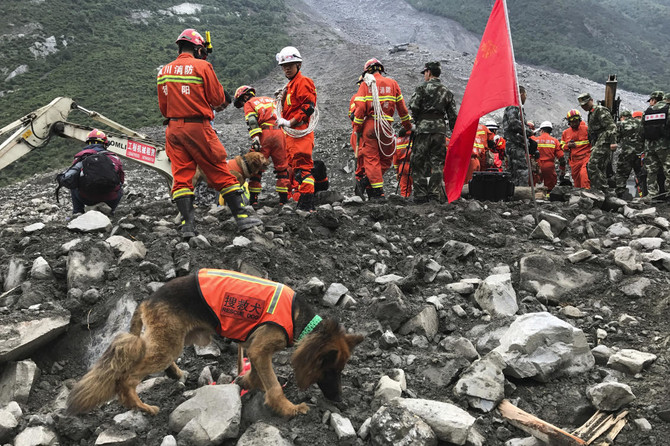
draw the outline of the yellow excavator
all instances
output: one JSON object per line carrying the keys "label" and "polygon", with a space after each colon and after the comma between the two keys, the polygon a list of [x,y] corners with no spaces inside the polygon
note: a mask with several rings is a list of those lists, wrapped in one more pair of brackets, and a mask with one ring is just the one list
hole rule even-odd
{"label": "yellow excavator", "polygon": [[148,167],[160,173],[171,186],[173,180],[170,161],[166,154],[164,145],[151,139],[146,135],[139,133],[120,124],[94,111],[88,110],[80,106],[72,98],[58,97],[49,104],[30,113],[0,129],[0,170],[33,150],[38,150],[48,144],[53,135],[69,138],[84,142],[88,134],[93,128],[67,121],[70,112],[75,111],[83,113],[90,118],[118,131],[119,133],[105,131],[110,143],[108,150],[120,156]]}

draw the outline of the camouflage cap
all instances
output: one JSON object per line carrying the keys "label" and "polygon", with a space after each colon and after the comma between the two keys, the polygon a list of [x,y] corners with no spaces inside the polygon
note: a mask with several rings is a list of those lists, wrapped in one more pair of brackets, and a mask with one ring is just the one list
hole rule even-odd
{"label": "camouflage cap", "polygon": [[623,119],[623,117],[630,118],[632,117],[632,112],[628,110],[623,110],[620,115]]}
{"label": "camouflage cap", "polygon": [[663,99],[665,101],[666,101],[670,100],[670,92],[668,92],[664,94]]}
{"label": "camouflage cap", "polygon": [[591,97],[590,93],[582,93],[577,98],[580,105],[586,105],[591,99],[592,101],[592,95]]}
{"label": "camouflage cap", "polygon": [[439,61],[434,61],[430,62],[427,62],[424,67],[421,71],[421,73],[423,73],[428,70],[434,71],[437,70],[441,70],[441,65]]}
{"label": "camouflage cap", "polygon": [[662,91],[654,91],[650,94],[650,98],[646,101],[648,102],[652,99],[656,99],[658,101],[663,100],[664,96],[664,92]]}

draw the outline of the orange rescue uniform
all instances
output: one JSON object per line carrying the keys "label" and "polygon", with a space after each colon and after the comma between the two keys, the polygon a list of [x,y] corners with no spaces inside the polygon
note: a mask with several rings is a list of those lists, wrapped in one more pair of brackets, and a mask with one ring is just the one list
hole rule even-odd
{"label": "orange rescue uniform", "polygon": [[350,119],[352,122],[352,131],[350,141],[351,146],[354,151],[356,157],[356,161],[355,178],[360,181],[365,177],[365,170],[364,172],[362,153],[357,146],[358,142],[357,140],[357,136],[353,122],[355,117],[355,101],[358,94],[354,94],[350,100],[349,115]]}
{"label": "orange rescue uniform", "polygon": [[411,132],[407,132],[405,136],[396,138],[396,151],[393,158],[393,165],[396,170],[400,189],[400,196],[407,198],[411,196],[413,183],[410,170],[410,150],[409,144],[411,137]]}
{"label": "orange rescue uniform", "polygon": [[[557,177],[555,167],[555,160],[557,159],[561,160],[565,156],[558,140],[547,133],[543,133],[535,138],[538,144],[538,150],[540,154],[540,157],[538,161],[541,171],[542,179],[545,186],[550,191],[554,188],[557,182]],[[560,166],[562,171],[565,171],[565,166]]]}
{"label": "orange rescue uniform", "polygon": [[372,188],[383,188],[383,174],[390,168],[393,158],[394,142],[393,138],[386,138],[384,134],[379,134],[381,141],[377,140],[375,129],[375,120],[382,119],[392,123],[396,110],[405,129],[411,130],[411,118],[398,83],[393,79],[383,76],[378,71],[374,75],[380,103],[383,112],[383,116],[376,116],[374,112],[373,97],[370,88],[365,82],[361,83],[355,99],[354,118],[353,126],[355,132],[362,135],[358,153],[362,160],[363,169],[370,182]]}
{"label": "orange rescue uniform", "polygon": [[467,184],[472,178],[474,171],[479,171],[486,170],[486,155],[488,148],[488,141],[493,140],[494,135],[484,124],[479,124],[477,130],[473,145],[473,149],[469,166],[465,181]]}
{"label": "orange rescue uniform", "polygon": [[[288,193],[289,180],[287,154],[286,156],[285,137],[283,131],[275,128],[277,118],[276,111],[276,104],[274,100],[268,97],[251,97],[244,105],[243,109],[246,121],[248,122],[250,118],[255,118],[258,123],[258,127],[249,128],[249,134],[251,138],[259,135],[261,147],[260,152],[267,158],[272,160],[276,177],[276,185],[275,189],[277,193]],[[249,188],[249,192],[258,194],[262,191],[261,175],[250,177]]]}
{"label": "orange rescue uniform", "polygon": [[217,269],[200,269],[197,274],[197,283],[200,296],[208,305],[219,321],[219,325],[216,330],[219,335],[236,341],[245,342],[255,329],[264,324],[272,324],[281,327],[286,335],[288,346],[293,344],[293,330],[292,307],[295,293],[292,289],[283,284],[233,271]]}
{"label": "orange rescue uniform", "polygon": [[[590,185],[587,170],[587,165],[590,158],[591,149],[591,145],[588,138],[588,128],[586,122],[582,121],[581,122],[577,132],[570,127],[563,131],[561,139],[561,147],[565,152],[570,151],[569,156],[569,162],[571,170],[573,183],[574,187],[589,189]],[[571,141],[575,142],[576,147],[572,149],[568,148],[568,143]]]}
{"label": "orange rescue uniform", "polygon": [[173,61],[161,68],[157,77],[158,100],[161,113],[168,119],[166,131],[166,153],[171,161],[173,179],[172,192],[172,199],[193,195],[193,178],[197,165],[202,169],[212,186],[224,194],[240,188],[234,175],[230,173],[226,162],[227,154],[210,122],[214,117],[213,109],[222,105],[226,102],[224,90],[209,62],[195,58],[192,54],[182,53]]}
{"label": "orange rescue uniform", "polygon": [[[288,83],[282,98],[282,118],[289,120],[295,118],[298,123],[293,129],[302,130],[308,127],[310,117],[316,105],[317,97],[316,89],[313,81],[299,71]],[[313,165],[312,153],[314,146],[314,133],[312,132],[302,137],[296,138],[286,134],[286,149],[292,178],[291,187],[302,194],[314,194],[314,178],[311,172]]]}

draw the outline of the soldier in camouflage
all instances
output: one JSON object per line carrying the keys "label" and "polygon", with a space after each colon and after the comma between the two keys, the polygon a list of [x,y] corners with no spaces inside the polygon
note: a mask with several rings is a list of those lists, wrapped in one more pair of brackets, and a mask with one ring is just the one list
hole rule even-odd
{"label": "soldier in camouflage", "polygon": [[[524,136],[525,117],[525,113],[522,107],[514,106],[509,106],[505,108],[502,122],[504,135],[506,142],[506,153],[508,161],[508,165],[514,184],[518,186],[529,186],[528,164],[526,160],[526,140]],[[522,106],[526,100],[526,91],[523,86],[519,86],[520,97]],[[531,130],[526,128],[526,139],[533,134]],[[537,153],[537,149],[533,149],[529,146],[529,150],[534,157]]]}
{"label": "soldier in camouflage", "polygon": [[621,113],[621,121],[617,123],[617,141],[620,152],[616,164],[615,183],[616,181],[616,193],[619,198],[623,198],[627,190],[627,182],[632,169],[634,171],[639,183],[641,176],[640,153],[642,153],[644,148],[643,130],[641,121],[633,118],[630,111],[626,110]]}
{"label": "soldier in camouflage", "polygon": [[645,112],[643,122],[645,142],[645,165],[647,169],[647,177],[648,199],[652,199],[659,195],[659,187],[658,180],[660,175],[665,173],[665,190],[670,192],[670,113],[668,113],[668,104],[663,100],[664,96],[663,91],[654,91],[650,96],[649,102],[650,106]]}
{"label": "soldier in camouflage", "polygon": [[449,120],[449,127],[453,130],[457,115],[453,93],[442,84],[439,78],[441,71],[440,62],[427,62],[422,72],[425,82],[417,87],[409,102],[409,108],[416,125],[410,161],[411,170],[414,181],[414,203],[424,203],[430,200],[446,201],[443,177],[444,162],[446,157],[446,148],[445,141],[447,130],[445,117]]}
{"label": "soldier in camouflage", "polygon": [[608,196],[609,190],[606,174],[607,163],[611,160],[614,151],[617,147],[616,140],[617,132],[617,128],[611,113],[607,108],[601,105],[597,105],[589,93],[584,93],[578,96],[578,101],[582,109],[589,112],[587,125],[588,129],[589,140],[592,145],[591,155],[587,167],[591,188],[600,190]]}

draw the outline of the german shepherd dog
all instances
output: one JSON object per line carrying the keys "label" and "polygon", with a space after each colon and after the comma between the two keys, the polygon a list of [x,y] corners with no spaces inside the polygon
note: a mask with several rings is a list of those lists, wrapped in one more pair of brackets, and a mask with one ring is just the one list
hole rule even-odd
{"label": "german shepherd dog", "polygon": [[[136,387],[147,375],[164,371],[171,377],[179,380],[183,373],[174,362],[180,355],[185,345],[208,345],[219,324],[217,317],[204,299],[200,297],[196,274],[171,280],[139,305],[132,317],[129,333],[119,334],[92,368],[73,388],[68,398],[67,411],[72,414],[87,412],[116,396],[122,405],[131,409],[139,409],[154,415],[160,411],[158,407],[142,403],[136,392]],[[298,341],[291,360],[298,388],[304,390],[316,382],[327,399],[341,401],[341,373],[349,359],[353,348],[365,339],[362,335],[346,334],[343,327],[335,320],[323,319],[312,332]],[[269,323],[257,327],[241,345],[247,352],[252,368],[237,381],[243,389],[259,389],[265,391],[265,403],[278,415],[289,417],[308,412],[309,408],[305,403],[295,405],[286,398],[272,367],[272,355],[288,346],[285,331],[275,324]],[[316,315],[307,302],[295,293],[291,312],[295,340]]]}

